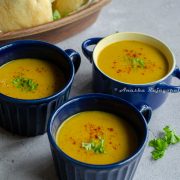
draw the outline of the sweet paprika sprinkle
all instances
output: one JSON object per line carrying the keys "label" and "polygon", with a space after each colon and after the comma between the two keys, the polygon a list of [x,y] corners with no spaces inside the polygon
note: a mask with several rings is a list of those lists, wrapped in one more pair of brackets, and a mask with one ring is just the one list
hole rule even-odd
{"label": "sweet paprika sprinkle", "polygon": [[115,130],[112,128],[107,128],[108,130],[112,132],[113,131]]}

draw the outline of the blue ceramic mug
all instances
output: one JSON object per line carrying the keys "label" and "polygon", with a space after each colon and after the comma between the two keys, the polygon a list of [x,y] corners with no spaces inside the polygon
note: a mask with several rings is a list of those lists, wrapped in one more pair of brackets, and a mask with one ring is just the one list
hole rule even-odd
{"label": "blue ceramic mug", "polygon": [[39,99],[35,100],[24,100],[12,98],[2,94],[0,94],[0,126],[13,133],[26,136],[33,136],[45,133],[47,129],[47,123],[50,116],[55,109],[66,101],[68,98],[75,73],[78,69],[81,61],[80,56],[78,53],[71,49],[65,50],[65,51],[51,44],[45,42],[30,40],[25,40],[21,41],[16,41],[5,45],[0,48],[0,66],[11,61],[16,59],[27,58],[34,58],[43,60],[48,61],[55,64],[65,75],[66,79],[66,83],[63,89],[53,95],[46,98]]}
{"label": "blue ceramic mug", "polygon": [[[126,101],[114,96],[105,94],[87,94],[70,100],[57,109],[56,111],[50,119],[48,126],[48,136],[50,144],[54,162],[59,179],[60,180],[123,180],[130,180],[133,178],[134,174],[144,150],[147,140],[148,133],[147,124],[151,117],[151,108],[145,105],[140,107],[136,107],[132,105]],[[80,162],[72,158],[65,153],[57,146],[56,141],[56,134],[58,129],[63,122],[68,118],[80,112],[87,111],[101,111],[113,113],[127,120],[133,127],[137,134],[138,138],[138,147],[134,153],[126,159],[122,161],[116,163],[105,165],[94,165]]]}
{"label": "blue ceramic mug", "polygon": [[[93,87],[96,92],[112,94],[120,97],[136,105],[144,103],[150,106],[154,109],[158,108],[162,104],[163,104],[167,97],[168,92],[173,93],[180,92],[180,86],[174,86],[170,85],[172,77],[176,77],[176,78],[180,79],[180,69],[176,65],[176,61],[174,56],[171,50],[161,41],[151,36],[139,33],[125,32],[113,34],[104,38],[92,38],[87,40],[83,42],[82,47],[83,52],[85,56],[89,59],[93,66]],[[151,45],[161,51],[166,58],[169,64],[169,70],[167,74],[163,78],[151,83],[143,84],[138,84],[138,85],[126,83],[119,81],[113,79],[107,75],[103,73],[97,64],[97,59],[99,54],[104,48],[113,43],[125,40],[131,40],[143,42],[147,44]],[[91,45],[96,45],[93,51],[88,49]]]}

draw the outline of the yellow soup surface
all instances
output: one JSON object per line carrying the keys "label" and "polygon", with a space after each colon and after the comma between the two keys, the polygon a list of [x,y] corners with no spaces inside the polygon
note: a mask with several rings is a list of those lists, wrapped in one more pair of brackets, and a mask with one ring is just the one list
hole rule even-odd
{"label": "yellow soup surface", "polygon": [[52,95],[63,88],[65,84],[65,77],[62,71],[54,65],[43,60],[37,59],[18,59],[9,62],[0,67],[0,93],[1,93],[10,97],[21,99],[38,99],[47,97]]}
{"label": "yellow soup surface", "polygon": [[168,72],[168,70],[169,66],[167,61],[163,54],[157,49],[150,45],[141,42],[135,41],[121,41],[112,44],[104,48],[100,53],[97,60],[97,65],[102,72],[103,72],[110,77],[118,81],[119,81],[132,84],[143,84],[153,82],[159,80],[165,76]]}
{"label": "yellow soup surface", "polygon": [[137,148],[138,142],[136,133],[129,123],[128,123],[123,119],[116,115],[110,113],[99,111],[86,111],[77,114],[65,120],[58,130],[56,136],[56,141],[57,145],[61,148],[61,150],[71,157],[82,162],[90,164],[102,165],[114,163],[123,160],[131,155],[135,150]]}

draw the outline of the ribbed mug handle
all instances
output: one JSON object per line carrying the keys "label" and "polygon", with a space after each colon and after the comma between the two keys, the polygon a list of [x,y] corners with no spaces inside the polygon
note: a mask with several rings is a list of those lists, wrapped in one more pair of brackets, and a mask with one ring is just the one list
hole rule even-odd
{"label": "ribbed mug handle", "polygon": [[88,60],[92,63],[93,59],[93,51],[91,51],[87,48],[92,45],[97,45],[99,42],[100,41],[104,38],[100,37],[95,37],[97,38],[92,38],[85,40],[82,44],[82,49],[83,53]]}

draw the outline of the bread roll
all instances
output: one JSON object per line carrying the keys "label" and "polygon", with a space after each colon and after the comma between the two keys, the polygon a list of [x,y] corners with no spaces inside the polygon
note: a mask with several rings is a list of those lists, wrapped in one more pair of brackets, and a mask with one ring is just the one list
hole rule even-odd
{"label": "bread roll", "polygon": [[53,21],[52,8],[51,0],[0,0],[0,31],[5,32],[7,32],[31,27]]}
{"label": "bread roll", "polygon": [[53,8],[54,10],[58,10],[60,13],[62,17],[63,17],[74,11],[79,9],[82,5],[88,2],[88,0],[55,0],[55,2],[53,4]]}

